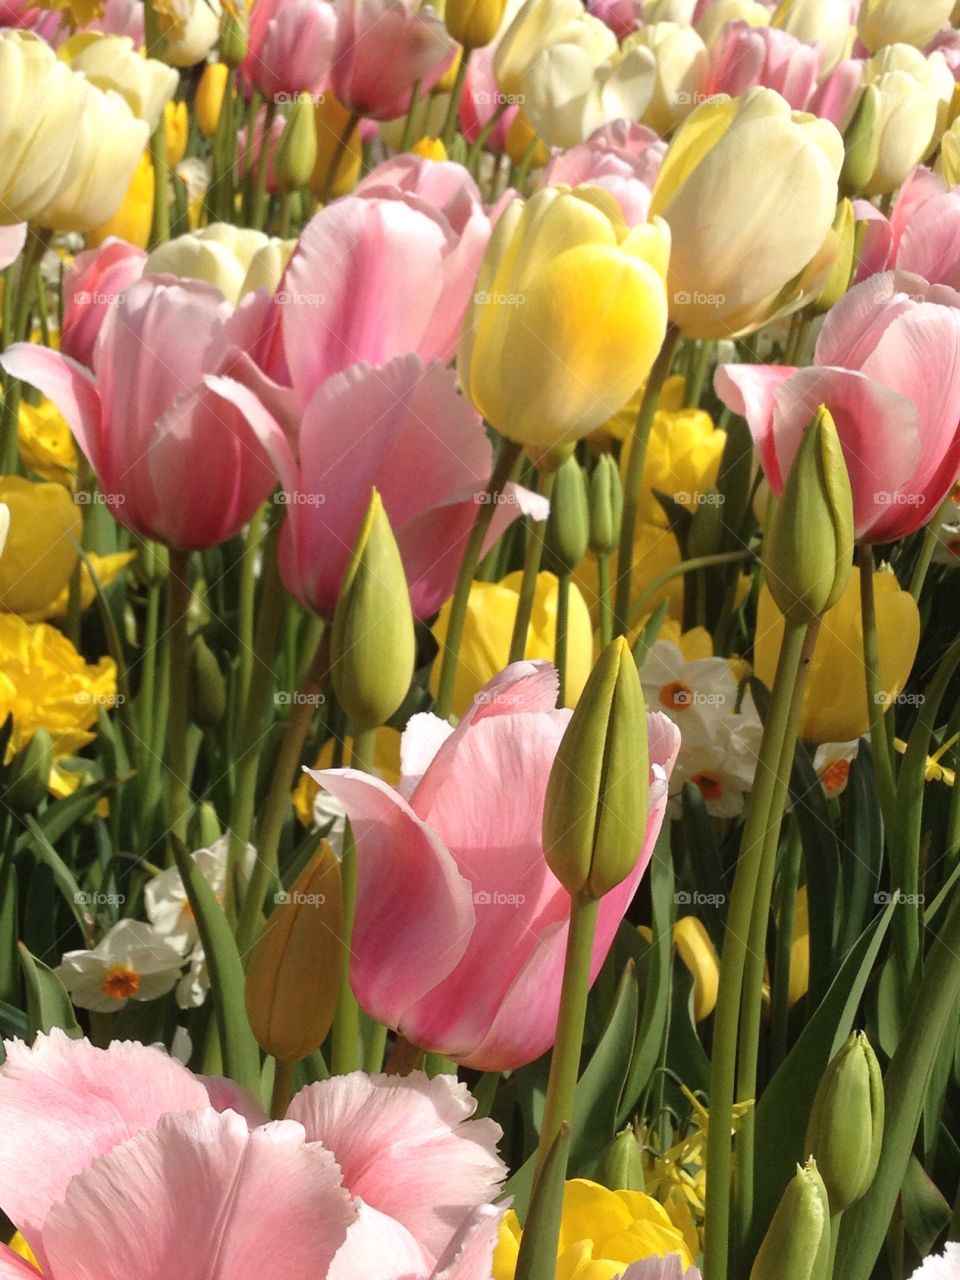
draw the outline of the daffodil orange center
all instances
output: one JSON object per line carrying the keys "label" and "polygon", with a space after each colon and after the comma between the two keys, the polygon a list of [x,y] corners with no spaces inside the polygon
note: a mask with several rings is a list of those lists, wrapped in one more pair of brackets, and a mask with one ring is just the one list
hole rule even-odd
{"label": "daffodil orange center", "polygon": [[691,780],[700,790],[706,801],[717,801],[722,797],[724,790],[723,784],[718,774],[712,771],[703,771],[693,776]]}
{"label": "daffodil orange center", "polygon": [[681,680],[675,680],[661,687],[659,694],[659,700],[664,707],[671,710],[684,710],[692,705],[693,697],[691,688]]}
{"label": "daffodil orange center", "polygon": [[824,768],[820,775],[821,782],[827,794],[833,794],[839,791],[847,782],[850,769],[850,762],[846,760],[836,760]]}
{"label": "daffodil orange center", "polygon": [[140,980],[139,974],[125,966],[118,966],[109,970],[104,977],[101,989],[103,994],[109,998],[120,1000],[130,998],[139,990]]}

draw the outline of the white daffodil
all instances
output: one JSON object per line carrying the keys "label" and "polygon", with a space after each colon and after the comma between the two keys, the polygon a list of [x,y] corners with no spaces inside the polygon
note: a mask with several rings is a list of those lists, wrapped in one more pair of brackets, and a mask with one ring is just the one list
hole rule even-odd
{"label": "white daffodil", "polygon": [[954,1243],[948,1243],[945,1247],[943,1254],[929,1257],[923,1262],[919,1269],[913,1273],[909,1280],[955,1280],[960,1273],[960,1244]]}
{"label": "white daffodil", "polygon": [[822,744],[818,747],[814,756],[814,767],[824,792],[828,798],[837,797],[843,793],[848,783],[851,763],[857,758],[861,741],[858,739],[851,742]]}
{"label": "white daffodil", "polygon": [[155,999],[170,991],[180,978],[183,960],[178,951],[162,938],[150,924],[126,918],[114,925],[94,948],[66,953],[55,971],[76,1006],[96,1012],[115,1012],[124,1007],[129,999],[144,1001]]}
{"label": "white daffodil", "polygon": [[188,957],[189,967],[177,984],[175,996],[178,1007],[185,1009],[200,1007],[204,1002],[210,986],[210,978],[203,948],[197,945]]}
{"label": "white daffodil", "polygon": [[[165,870],[152,878],[145,886],[144,897],[147,916],[156,933],[184,957],[190,956],[199,945],[199,937],[196,924],[179,871],[174,867]],[[227,836],[222,836],[209,847],[194,852],[191,856],[218,899],[222,897],[225,885],[229,840]],[[253,846],[248,845],[241,866],[241,874],[248,875],[256,854]]]}

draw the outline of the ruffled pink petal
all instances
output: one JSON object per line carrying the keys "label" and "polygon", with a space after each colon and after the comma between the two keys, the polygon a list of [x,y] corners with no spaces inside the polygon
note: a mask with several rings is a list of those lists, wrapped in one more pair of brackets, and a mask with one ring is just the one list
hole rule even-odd
{"label": "ruffled pink petal", "polygon": [[492,1268],[493,1255],[497,1244],[500,1224],[510,1204],[495,1205],[481,1205],[474,1211],[452,1241],[446,1253],[439,1261],[431,1280],[489,1280]]}
{"label": "ruffled pink petal", "polygon": [[776,492],[781,492],[784,478],[780,471],[773,435],[774,409],[777,393],[782,384],[796,372],[795,367],[734,364],[717,366],[714,378],[715,389],[722,402],[734,413],[745,418],[754,440],[765,475]]}
{"label": "ruffled pink petal", "polygon": [[409,1005],[426,995],[457,964],[466,949],[475,920],[471,886],[461,875],[438,835],[422,822],[398,793],[375,777],[350,770],[305,771],[342,803],[350,819],[358,855],[358,896],[352,944],[351,981],[361,1005],[375,1018],[396,1028]]}
{"label": "ruffled pink petal", "polygon": [[433,1259],[402,1224],[391,1217],[379,1212],[359,1199],[355,1202],[359,1217],[349,1228],[346,1240],[334,1259],[325,1280],[425,1280],[433,1274]]}
{"label": "ruffled pink petal", "polygon": [[0,270],[4,270],[14,262],[19,257],[26,239],[27,229],[27,223],[0,226]]}
{"label": "ruffled pink petal", "polygon": [[62,1198],[71,1179],[120,1142],[155,1124],[163,1114],[193,1111],[208,1106],[206,1088],[183,1066],[160,1049],[116,1040],[104,1051],[83,1040],[72,1040],[59,1030],[38,1037],[30,1049],[20,1041],[6,1042],[7,1057],[0,1069],[0,1203],[42,1260],[41,1230],[51,1206]]}
{"label": "ruffled pink petal", "polygon": [[102,421],[101,403],[94,380],[88,371],[68,357],[36,344],[18,343],[10,347],[0,358],[0,364],[8,374],[35,387],[51,400],[66,420],[78,443],[94,470],[103,479]]}
{"label": "ruffled pink petal", "polygon": [[188,1115],[170,1115],[109,1153],[71,1183],[62,1202],[54,1206],[44,1226],[44,1242],[54,1280],[208,1280],[218,1276],[226,1280],[289,1280],[293,1277],[324,1276],[356,1214],[332,1154],[317,1143],[305,1143],[303,1128],[287,1120],[250,1130],[241,1116],[208,1109]]}
{"label": "ruffled pink petal", "polygon": [[336,1158],[346,1189],[372,1207],[401,1223],[433,1258],[441,1256],[472,1209],[496,1196],[507,1170],[495,1151],[503,1131],[493,1120],[471,1120],[477,1104],[464,1083],[444,1074],[431,1079],[420,1070],[406,1077],[353,1073],[306,1086],[292,1102],[287,1115],[304,1126],[309,1141],[321,1143]]}

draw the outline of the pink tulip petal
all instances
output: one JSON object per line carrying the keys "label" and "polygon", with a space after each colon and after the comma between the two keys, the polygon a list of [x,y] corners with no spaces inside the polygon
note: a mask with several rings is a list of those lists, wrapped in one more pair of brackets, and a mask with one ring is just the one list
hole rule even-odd
{"label": "pink tulip petal", "polygon": [[358,854],[358,895],[350,978],[361,1004],[370,1015],[391,1026],[396,1009],[421,998],[458,963],[466,949],[474,923],[472,891],[437,834],[422,822],[397,792],[375,777],[349,769],[306,772],[342,803],[350,819]]}
{"label": "pink tulip petal", "polygon": [[901,186],[890,214],[890,222],[893,235],[892,256],[897,259],[900,243],[907,229],[911,224],[915,215],[927,202],[945,192],[948,188],[942,178],[931,170],[922,165],[917,167]]}
{"label": "pink tulip petal", "polygon": [[866,225],[860,245],[857,272],[855,278],[856,284],[887,269],[891,262],[893,253],[893,230],[889,221],[877,207],[865,200],[855,200],[853,206],[856,221]]}
{"label": "pink tulip petal", "polygon": [[337,1254],[324,1280],[427,1280],[433,1273],[433,1260],[408,1230],[393,1218],[380,1212],[359,1199],[355,1202],[360,1216],[348,1229],[346,1241]]}
{"label": "pink tulip petal", "polygon": [[6,1042],[7,1057],[0,1070],[0,1203],[42,1261],[41,1230],[51,1206],[61,1199],[72,1178],[117,1144],[157,1122],[165,1113],[193,1111],[208,1106],[206,1089],[188,1070],[158,1048],[114,1040],[106,1051],[57,1031],[38,1036],[31,1049],[18,1041]]}
{"label": "pink tulip petal", "polygon": [[208,1280],[212,1277],[276,1280],[325,1275],[355,1213],[331,1153],[318,1144],[304,1142],[303,1128],[285,1120],[250,1131],[241,1116],[207,1109],[193,1114],[164,1116],[157,1125],[115,1148],[69,1185],[63,1202],[54,1206],[44,1226],[44,1241],[55,1280]]}
{"label": "pink tulip petal", "polygon": [[8,1249],[6,1245],[0,1244],[0,1280],[37,1280],[39,1273],[31,1265]]}
{"label": "pink tulip petal", "polygon": [[201,1075],[197,1077],[203,1083],[208,1095],[209,1103],[217,1112],[233,1111],[242,1116],[251,1128],[267,1123],[268,1119],[259,1102],[250,1092],[226,1077]]}
{"label": "pink tulip petal", "polygon": [[910,223],[905,228],[900,242],[896,260],[898,268],[917,274],[929,281],[948,284],[956,288],[960,283],[960,194],[952,191],[932,197],[916,210]]}
{"label": "pink tulip petal", "polygon": [[18,258],[23,248],[26,238],[27,230],[27,223],[0,226],[0,270],[4,270]]}
{"label": "pink tulip petal", "polygon": [[204,384],[208,389],[241,412],[262,446],[271,463],[282,486],[289,492],[296,488],[298,475],[295,457],[287,436],[276,419],[252,390],[235,379],[216,375],[209,375],[204,378]]}
{"label": "pink tulip petal", "polygon": [[850,290],[828,314],[818,337],[814,359],[817,365],[861,369],[888,326],[896,317],[911,310],[930,288],[929,284],[911,273],[888,271],[871,277]]}
{"label": "pink tulip petal", "polygon": [[510,1204],[480,1205],[472,1214],[451,1243],[446,1253],[439,1261],[432,1280],[489,1280],[492,1267],[493,1255],[498,1240],[500,1224]]}
{"label": "pink tulip petal", "polygon": [[10,375],[36,387],[51,400],[66,420],[78,443],[95,471],[101,473],[103,459],[101,403],[94,380],[89,372],[73,360],[47,348],[27,343],[18,343],[10,347],[0,358],[0,364]]}
{"label": "pink tulip petal", "polygon": [[780,492],[784,478],[780,472],[773,434],[775,399],[780,386],[796,372],[795,367],[735,364],[719,365],[715,371],[714,384],[718,397],[734,413],[745,418],[754,440],[765,475],[775,491]]}
{"label": "pink tulip petal", "polygon": [[304,1126],[309,1141],[321,1143],[335,1157],[347,1189],[367,1204],[400,1222],[432,1256],[441,1256],[472,1207],[495,1197],[507,1171],[495,1151],[503,1131],[491,1120],[470,1120],[477,1106],[466,1085],[444,1074],[431,1079],[419,1070],[406,1077],[353,1073],[306,1086],[292,1102],[287,1115]]}

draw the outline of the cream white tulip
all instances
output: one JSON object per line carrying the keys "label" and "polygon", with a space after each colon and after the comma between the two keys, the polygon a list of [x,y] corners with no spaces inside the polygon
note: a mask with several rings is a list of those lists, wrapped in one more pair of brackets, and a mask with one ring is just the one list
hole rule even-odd
{"label": "cream white tulip", "polygon": [[171,274],[179,277],[200,280],[217,287],[231,304],[236,305],[242,296],[261,286],[272,292],[276,289],[296,241],[282,241],[255,230],[217,222],[199,230],[178,237],[154,249],[144,264],[144,274]]}
{"label": "cream white tulip", "polygon": [[893,44],[907,44],[917,47],[925,46],[939,30],[950,21],[955,0],[861,0],[857,27],[859,36],[865,46],[872,52]]}
{"label": "cream white tulip", "polygon": [[864,87],[872,86],[876,93],[877,160],[872,175],[860,188],[864,195],[886,194],[895,190],[916,166],[930,154],[938,142],[946,123],[947,113],[954,89],[954,79],[943,56],[938,51],[928,57],[910,45],[894,44],[882,49],[867,62],[864,68]]}
{"label": "cream white tulip", "polygon": [[499,40],[494,60],[494,73],[503,94],[516,95],[522,93],[524,74],[540,54],[560,43],[577,43],[582,40],[588,41],[592,65],[597,65],[614,54],[617,47],[616,37],[604,26],[605,36],[591,24],[584,28],[585,11],[579,0],[526,0]]}
{"label": "cream white tulip", "polygon": [[722,33],[728,22],[735,21],[744,21],[753,27],[769,25],[771,16],[769,10],[755,0],[717,0],[695,25],[708,50],[712,50],[714,44]]}
{"label": "cream white tulip", "polygon": [[849,56],[855,34],[847,0],[782,0],[771,19],[771,25],[787,32],[803,43],[816,46],[820,53],[820,76],[828,75],[843,58]]}
{"label": "cream white tulip", "polygon": [[173,0],[169,0],[158,14],[159,23],[164,39],[162,54],[165,61],[175,67],[191,67],[204,60],[213,49],[219,40],[222,8],[220,0]]}
{"label": "cream white tulip", "polygon": [[655,57],[655,78],[653,94],[640,120],[659,133],[666,134],[704,100],[709,76],[709,55],[703,41],[692,27],[673,22],[658,22],[646,26],[627,38],[623,48],[643,47],[649,49]]}
{"label": "cream white tulip", "polygon": [[691,26],[697,5],[696,0],[645,0],[643,7],[643,15],[644,23],[648,25],[661,22],[673,22],[683,25]]}
{"label": "cream white tulip", "polygon": [[135,116],[147,122],[152,133],[158,125],[165,105],[174,97],[179,81],[179,72],[156,59],[141,57],[129,36],[81,33],[70,38],[59,50],[59,56],[76,70],[83,73],[91,83],[103,90],[114,90],[124,98]]}

